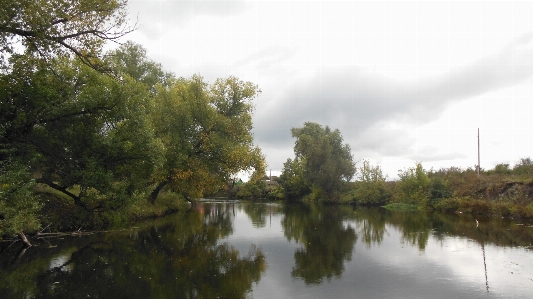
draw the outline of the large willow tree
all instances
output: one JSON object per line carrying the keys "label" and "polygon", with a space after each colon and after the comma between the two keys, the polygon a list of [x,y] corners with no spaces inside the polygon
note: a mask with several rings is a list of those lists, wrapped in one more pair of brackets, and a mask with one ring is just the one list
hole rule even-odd
{"label": "large willow tree", "polygon": [[[47,165],[48,158],[55,155],[65,162],[74,163],[70,158],[81,153],[73,151],[73,147],[83,148],[83,138],[92,138],[94,134],[83,135],[73,143],[71,138],[75,131],[91,130],[91,125],[84,127],[91,115],[100,115],[100,111],[108,110],[113,104],[93,105],[82,99],[76,104],[76,97],[88,97],[91,88],[94,97],[91,101],[95,104],[111,93],[113,88],[98,91],[97,82],[103,80],[94,74],[90,74],[70,60],[74,55],[84,64],[101,71],[109,70],[102,61],[102,48],[107,41],[117,41],[122,37],[136,28],[127,24],[127,0],[3,0],[0,5],[0,235],[16,233],[26,240],[23,231],[32,231],[39,227],[37,212],[40,206],[38,197],[33,194],[34,177],[40,173],[55,179],[45,179],[53,186],[67,192],[65,179],[71,183],[76,182],[63,174],[59,180],[56,175],[64,170],[68,171],[75,177],[83,177],[83,167],[66,168],[61,165]],[[47,146],[57,141],[57,137],[64,138],[70,147]],[[51,126],[58,128],[71,120],[62,132],[63,136],[47,133],[59,132]],[[70,194],[78,203],[83,204],[78,195]],[[101,178],[89,184],[101,185]],[[53,174],[47,173],[46,169],[55,169]],[[85,89],[81,95],[76,94],[77,90]],[[76,76],[83,73],[88,76],[84,78]],[[77,118],[85,118],[80,123]],[[96,165],[92,162],[84,164]]]}
{"label": "large willow tree", "polygon": [[[135,184],[138,189],[143,183],[134,184],[135,173],[151,172],[159,157],[158,146],[151,129],[146,107],[149,99],[149,93],[143,85],[127,77],[119,81],[100,73],[78,61],[66,58],[53,60],[49,63],[23,56],[13,60],[13,68],[11,73],[0,77],[0,96],[3,102],[0,106],[2,126],[1,144],[4,148],[3,157],[23,161],[39,182],[59,191],[72,198],[77,205],[89,210],[102,205],[94,198],[106,194],[116,198],[117,192],[126,194]],[[72,191],[75,185],[79,191]]]}
{"label": "large willow tree", "polygon": [[155,173],[152,179],[154,188],[150,196],[152,203],[155,201],[160,191],[166,187],[181,193],[186,197],[197,198],[208,192],[215,191],[227,185],[233,175],[242,170],[247,170],[263,164],[263,158],[258,148],[254,146],[252,132],[252,113],[254,108],[252,101],[260,92],[257,86],[249,82],[244,82],[234,77],[219,79],[209,86],[199,75],[188,79],[181,78],[170,82],[168,87],[158,86],[151,116],[157,136],[165,147],[165,162]]}
{"label": "large willow tree", "polygon": [[303,168],[303,178],[313,187],[326,195],[331,200],[335,200],[344,182],[351,180],[356,170],[352,158],[350,147],[348,144],[343,144],[343,137],[338,129],[332,131],[328,126],[324,127],[316,123],[306,122],[302,128],[291,128],[292,136],[296,138],[294,149],[296,160],[301,161]]}

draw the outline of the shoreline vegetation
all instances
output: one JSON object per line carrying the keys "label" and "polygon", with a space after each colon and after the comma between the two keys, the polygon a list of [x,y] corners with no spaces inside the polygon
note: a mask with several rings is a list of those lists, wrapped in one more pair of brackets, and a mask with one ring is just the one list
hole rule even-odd
{"label": "shoreline vegetation", "polygon": [[[512,169],[506,164],[500,164],[490,170],[482,170],[479,176],[473,168],[463,169],[455,168],[425,171],[420,163],[416,163],[414,167],[403,171],[398,181],[386,181],[384,176],[374,175],[372,180],[362,180],[363,174],[358,173],[358,181],[345,183],[341,191],[332,198],[323,197],[323,193],[309,188],[307,194],[300,194],[299,198],[290,197],[284,187],[288,184],[283,180],[284,176],[271,178],[264,176],[263,180],[253,181],[236,186],[231,184],[208,197],[222,199],[264,200],[284,202],[318,202],[324,204],[333,204],[363,206],[378,206],[393,211],[413,211],[442,212],[448,214],[467,214],[478,216],[533,221],[533,161],[529,158],[522,158]],[[41,236],[44,231],[64,233],[116,228],[145,220],[157,218],[189,208],[190,201],[177,192],[165,190],[160,193],[155,204],[150,203],[144,194],[131,198],[131,204],[115,210],[105,209],[86,210],[77,205],[66,195],[45,185],[35,184],[34,189],[35,196],[40,198],[41,205],[38,218],[44,227],[15,238],[4,235],[4,241],[13,241],[18,238],[25,243]],[[371,165],[365,161],[357,172],[371,171],[380,173],[380,167]]]}
{"label": "shoreline vegetation", "polygon": [[[389,181],[383,176],[379,165],[372,165],[367,161],[363,161],[361,166],[357,168],[356,182],[346,182],[344,189],[333,197],[325,198],[317,196],[315,191],[300,195],[308,200],[330,203],[349,204],[365,206],[379,206],[392,210],[414,210],[437,211],[447,213],[461,213],[533,221],[533,160],[528,157],[520,159],[512,168],[509,164],[498,164],[493,169],[487,170],[481,169],[479,175],[475,169],[471,168],[463,169],[456,167],[437,170],[425,170],[421,163],[415,163],[414,167],[399,171],[399,179],[395,181]],[[290,185],[290,181],[283,181],[283,174],[279,180],[280,185]],[[282,197],[287,196],[291,196],[285,192]]]}
{"label": "shoreline vegetation", "polygon": [[452,166],[448,168],[425,170],[421,162],[416,162],[413,167],[397,171],[399,180],[389,181],[379,165],[373,165],[366,159],[356,165],[350,153],[350,146],[344,143],[339,131],[313,123],[305,123],[303,128],[292,128],[293,135],[296,139],[294,148],[295,158],[287,160],[280,176],[274,178],[264,177],[263,181],[244,184],[232,193],[237,197],[266,197],[272,199],[281,199],[289,201],[308,201],[338,204],[350,204],[364,206],[381,206],[393,210],[407,210],[418,209],[428,211],[439,211],[447,213],[461,213],[526,220],[533,221],[533,160],[528,157],[521,158],[512,166],[508,164],[497,164],[493,169],[461,168]]}

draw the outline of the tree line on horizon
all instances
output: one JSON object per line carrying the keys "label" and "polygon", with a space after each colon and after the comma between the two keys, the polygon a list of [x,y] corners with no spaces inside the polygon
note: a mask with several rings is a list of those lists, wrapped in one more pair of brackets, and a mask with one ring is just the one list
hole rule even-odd
{"label": "tree line on horizon", "polygon": [[271,184],[267,185],[262,181],[245,184],[232,194],[237,197],[250,197],[276,199],[291,201],[316,201],[320,202],[376,206],[384,206],[396,209],[413,209],[436,210],[448,212],[465,212],[469,213],[533,219],[533,160],[528,157],[520,158],[514,167],[502,163],[489,170],[482,169],[478,175],[477,169],[453,167],[425,170],[421,162],[416,162],[414,166],[399,171],[397,180],[391,181],[384,175],[379,165],[373,165],[367,160],[363,160],[360,166],[356,165],[350,152],[350,146],[344,143],[342,136],[338,129],[333,130],[316,123],[306,122],[302,128],[293,128],[291,131],[295,141],[294,149],[295,157],[286,160],[281,175],[276,179],[277,185]]}

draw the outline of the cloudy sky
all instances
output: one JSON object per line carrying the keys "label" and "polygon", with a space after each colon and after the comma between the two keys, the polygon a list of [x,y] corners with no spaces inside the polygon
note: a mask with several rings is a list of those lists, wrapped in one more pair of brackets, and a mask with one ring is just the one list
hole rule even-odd
{"label": "cloudy sky", "polygon": [[426,169],[455,166],[465,168],[477,165],[477,128],[481,137],[481,166],[487,170],[499,163],[515,164],[521,157],[533,157],[533,105],[530,100],[533,89],[533,2],[422,1],[418,2],[385,1],[228,1],[129,0],[130,19],[139,23],[140,29],[126,37],[146,47],[150,57],[178,76],[202,75],[209,82],[232,75],[259,85],[263,93],[255,100],[254,133],[256,142],[261,148],[274,175],[279,172],[287,158],[293,158],[294,141],[289,130],[309,121],[339,129],[352,150],[354,161],[368,159],[380,165],[389,178],[396,178],[398,170],[414,166],[415,161],[421,162]]}

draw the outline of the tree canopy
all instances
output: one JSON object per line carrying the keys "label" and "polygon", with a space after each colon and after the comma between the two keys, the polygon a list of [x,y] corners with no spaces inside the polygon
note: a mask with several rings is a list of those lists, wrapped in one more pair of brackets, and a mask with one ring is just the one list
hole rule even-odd
{"label": "tree canopy", "polygon": [[[296,138],[294,149],[296,160],[302,163],[302,173],[303,177],[308,184],[326,195],[331,200],[335,200],[344,182],[350,181],[355,173],[355,165],[352,160],[351,150],[349,144],[343,144],[343,137],[338,129],[332,131],[328,126],[324,127],[316,123],[306,122],[302,128],[292,128],[292,136]],[[293,171],[298,168],[293,166]],[[288,160],[288,163],[295,163]]]}
{"label": "tree canopy", "polygon": [[206,191],[214,191],[230,181],[232,175],[242,170],[247,170],[259,165],[258,161],[262,160],[260,150],[253,145],[251,114],[253,110],[252,101],[260,91],[257,86],[249,82],[244,82],[234,77],[219,79],[213,84],[208,86],[199,75],[188,79],[181,78],[172,81],[168,87],[159,86],[151,115],[156,134],[166,149],[165,162],[152,177],[156,186],[150,198],[155,202],[158,192],[168,184],[172,189],[188,190],[186,196],[199,197]]}
{"label": "tree canopy", "polygon": [[[118,211],[131,205],[136,201],[150,199],[153,204],[161,191],[166,189],[187,198],[198,198],[207,192],[214,192],[227,186],[235,174],[242,170],[264,167],[264,157],[253,143],[252,128],[253,99],[261,92],[257,86],[234,77],[222,78],[209,85],[202,77],[177,78],[146,56],[146,51],[142,46],[129,42],[111,52],[105,62],[113,76],[109,76],[71,55],[61,55],[47,59],[29,53],[10,55],[9,60],[10,66],[0,77],[0,181],[20,187],[14,189],[2,182],[0,193],[0,234],[35,230],[39,224],[37,213],[41,206],[39,196],[34,196],[36,188],[61,193],[62,198],[90,214],[99,211]],[[26,226],[16,219],[26,219]],[[24,196],[24,201],[16,200]]]}
{"label": "tree canopy", "polygon": [[85,63],[94,68],[101,68],[102,48],[107,41],[116,41],[128,33],[134,31],[136,26],[130,26],[127,21],[127,0],[3,0],[0,9],[0,52],[5,63],[6,55],[16,53],[20,46],[28,52],[36,53],[48,59],[69,53],[73,53]]}

